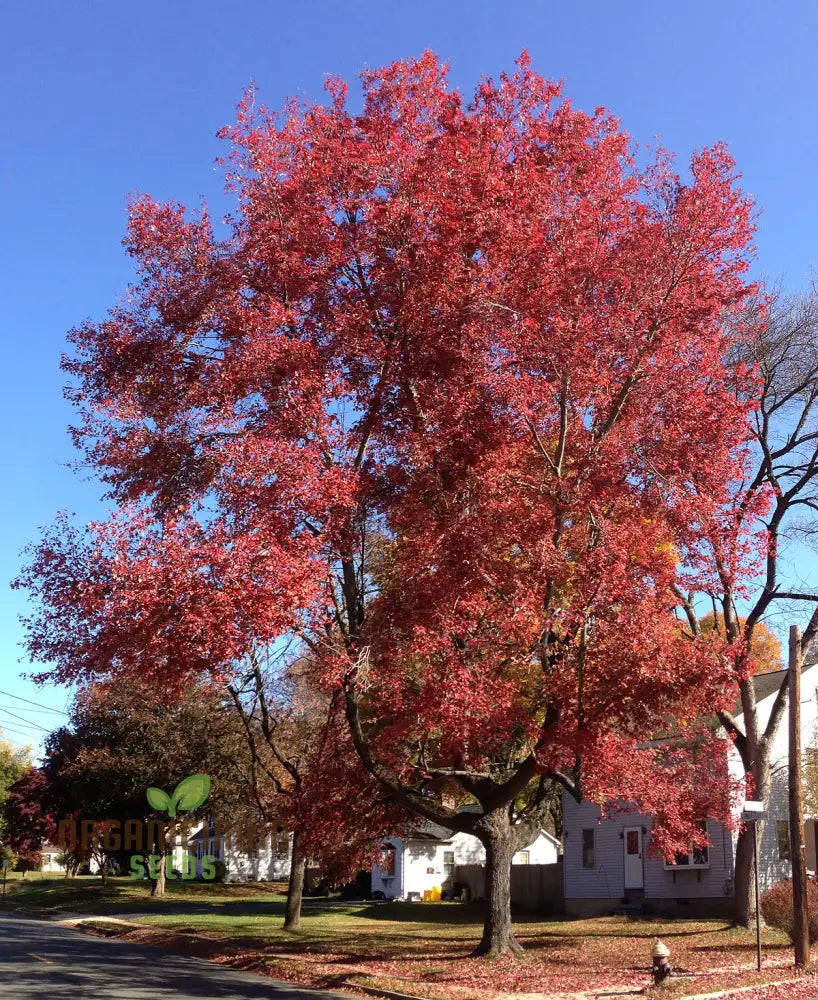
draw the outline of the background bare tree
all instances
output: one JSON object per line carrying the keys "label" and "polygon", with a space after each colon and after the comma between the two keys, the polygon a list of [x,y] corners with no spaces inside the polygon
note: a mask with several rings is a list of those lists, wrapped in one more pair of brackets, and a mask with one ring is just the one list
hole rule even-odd
{"label": "background bare tree", "polygon": [[[729,711],[719,713],[724,728],[733,737],[754,797],[767,803],[770,795],[772,745],[787,706],[787,679],[784,675],[768,719],[759,719],[753,677],[754,640],[764,621],[786,613],[804,622],[802,651],[806,653],[818,633],[818,586],[794,578],[783,557],[786,544],[796,545],[815,538],[818,529],[818,298],[815,288],[803,295],[787,295],[778,290],[755,301],[752,312],[734,331],[734,361],[756,365],[760,378],[757,393],[758,408],[752,418],[753,450],[750,475],[736,496],[737,525],[753,530],[765,556],[757,589],[751,596],[737,594],[731,579],[730,562],[737,554],[715,547],[708,554],[713,563],[714,587],[706,595],[676,591],[693,639],[702,639],[705,616],[709,615],[726,640],[742,648],[735,664],[739,681],[741,721]],[[748,926],[753,915],[752,878],[752,839],[748,829],[739,833],[735,872],[735,923]],[[759,523],[753,510],[764,492],[773,494],[768,512]]]}
{"label": "background bare tree", "polygon": [[299,824],[290,822],[298,810],[298,801],[304,785],[312,741],[318,737],[310,713],[298,710],[293,697],[293,679],[285,664],[285,654],[275,656],[268,650],[251,649],[244,666],[231,681],[228,689],[242,723],[249,755],[245,772],[246,782],[265,821],[276,824],[283,818],[294,827],[291,845],[290,872],[284,923],[284,929],[294,929],[299,925],[306,864]]}
{"label": "background bare tree", "polygon": [[317,689],[307,681],[304,657],[289,646],[276,649],[251,649],[227,687],[243,726],[247,752],[242,776],[265,822],[291,832],[291,865],[284,926],[288,931],[299,926],[307,858],[318,861],[324,876],[339,882],[353,875],[361,866],[369,867],[375,842],[382,836],[400,830],[406,811],[388,798],[376,780],[362,769],[347,730],[343,702],[337,690],[333,696]]}

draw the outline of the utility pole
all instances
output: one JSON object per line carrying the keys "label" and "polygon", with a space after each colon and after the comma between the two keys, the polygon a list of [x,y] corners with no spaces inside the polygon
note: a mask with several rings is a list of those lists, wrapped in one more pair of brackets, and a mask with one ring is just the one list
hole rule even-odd
{"label": "utility pole", "polygon": [[800,686],[802,663],[800,626],[792,625],[789,634],[789,825],[793,893],[794,921],[793,937],[796,968],[808,965],[810,957],[808,929],[807,894],[804,831],[800,707]]}

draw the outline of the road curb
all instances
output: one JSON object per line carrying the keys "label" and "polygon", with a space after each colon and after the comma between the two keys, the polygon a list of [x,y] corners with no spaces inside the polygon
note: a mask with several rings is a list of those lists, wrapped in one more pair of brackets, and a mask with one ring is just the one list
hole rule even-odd
{"label": "road curb", "polygon": [[[717,1000],[724,997],[732,997],[753,990],[759,991],[765,989],[792,984],[799,984],[809,977],[805,976],[800,978],[790,978],[782,980],[776,980],[764,983],[733,987],[729,989],[706,993],[688,994],[675,998],[675,1000]],[[818,991],[818,980],[815,987]]]}
{"label": "road curb", "polygon": [[25,904],[12,902],[13,903],[6,902],[4,909],[11,910],[31,919],[42,920],[54,920],[63,915],[61,910],[50,908],[34,908],[26,906]]}
{"label": "road curb", "polygon": [[389,1000],[429,1000],[429,998],[400,992],[373,987],[365,986],[358,983],[352,982],[347,979],[343,985],[351,989],[353,989],[371,996],[386,998]]}

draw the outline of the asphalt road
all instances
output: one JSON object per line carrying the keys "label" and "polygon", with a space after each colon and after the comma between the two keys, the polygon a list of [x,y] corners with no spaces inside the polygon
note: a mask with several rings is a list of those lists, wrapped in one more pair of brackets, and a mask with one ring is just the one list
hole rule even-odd
{"label": "asphalt road", "polygon": [[0,912],[0,999],[5,1000],[27,1000],[31,998],[62,998],[128,1000],[201,1000],[208,998],[235,1000],[338,1000],[339,994],[303,990],[251,974],[231,971],[205,961],[175,955],[164,950],[91,935],[55,923],[21,917],[12,911]]}

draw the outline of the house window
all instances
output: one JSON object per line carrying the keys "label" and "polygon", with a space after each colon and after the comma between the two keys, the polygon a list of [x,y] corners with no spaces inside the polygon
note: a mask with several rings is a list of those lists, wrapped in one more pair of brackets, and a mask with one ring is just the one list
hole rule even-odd
{"label": "house window", "polygon": [[384,877],[394,876],[395,872],[395,861],[396,853],[394,845],[390,843],[385,843],[382,848],[381,863],[381,869]]}
{"label": "house window", "polygon": [[[680,852],[676,854],[673,862],[664,862],[665,869],[674,869],[685,868],[696,869],[707,868],[710,866],[709,857],[709,846],[706,845],[701,847],[690,845],[687,852]],[[702,820],[697,824],[703,833],[707,834],[707,820]]]}
{"label": "house window", "polygon": [[582,868],[595,868],[595,832],[593,828],[584,828],[582,831]]}
{"label": "house window", "polygon": [[523,850],[518,853],[518,863],[524,865],[530,864],[530,852],[527,850]]}
{"label": "house window", "polygon": [[778,848],[778,856],[779,860],[784,861],[790,860],[789,823],[787,819],[783,820],[777,820],[776,829]]}
{"label": "house window", "polygon": [[443,851],[443,868],[444,880],[452,877],[454,873],[455,863],[455,858],[454,851]]}

